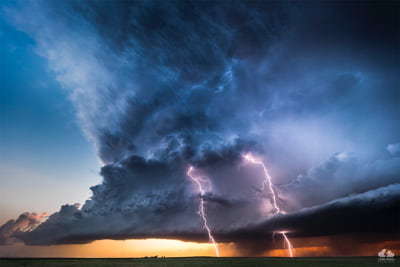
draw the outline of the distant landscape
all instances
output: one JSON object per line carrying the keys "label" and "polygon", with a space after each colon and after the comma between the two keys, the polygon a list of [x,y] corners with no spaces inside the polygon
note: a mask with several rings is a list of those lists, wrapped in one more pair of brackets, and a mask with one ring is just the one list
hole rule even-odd
{"label": "distant landscape", "polygon": [[54,267],[80,266],[85,267],[97,266],[101,267],[116,266],[122,267],[129,266],[135,267],[137,266],[144,267],[149,266],[156,267],[160,266],[165,267],[208,266],[239,266],[243,267],[270,266],[282,267],[291,266],[314,267],[318,266],[327,267],[355,267],[360,266],[364,267],[381,266],[384,264],[391,264],[388,266],[397,266],[395,259],[386,259],[382,260],[375,257],[329,257],[323,258],[319,257],[307,258],[228,258],[200,257],[190,257],[186,258],[129,258],[119,259],[115,258],[111,259],[69,259],[63,258],[57,259],[48,258],[44,259],[40,258],[32,259],[0,259],[0,266],[5,267],[29,266]]}

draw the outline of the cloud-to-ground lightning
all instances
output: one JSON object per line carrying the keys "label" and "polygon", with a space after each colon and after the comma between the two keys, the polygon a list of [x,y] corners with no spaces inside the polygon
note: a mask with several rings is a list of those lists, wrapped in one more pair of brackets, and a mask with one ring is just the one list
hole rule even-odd
{"label": "cloud-to-ground lightning", "polygon": [[199,208],[198,213],[203,221],[203,225],[207,232],[209,239],[209,241],[213,244],[217,258],[218,257],[220,256],[218,245],[213,236],[210,227],[209,228],[205,209],[205,205],[203,197],[205,193],[205,192],[199,179],[200,178],[193,174],[194,168],[193,166],[189,166],[187,173],[187,176],[191,178],[191,179],[197,186],[198,190],[200,194]]}
{"label": "cloud-to-ground lightning", "polygon": [[[283,214],[284,212],[279,206],[277,202],[277,193],[275,193],[275,191],[273,187],[272,178],[269,173],[263,161],[255,157],[250,153],[248,153],[243,155],[243,158],[248,162],[261,166],[263,170],[265,181],[264,179],[262,190],[265,188],[265,185],[268,186],[270,193],[271,191],[272,199],[272,204],[275,210],[276,215],[277,214]],[[288,237],[287,236],[285,231],[280,231],[276,233],[278,233],[282,235],[287,246],[290,258],[291,257],[293,257],[293,247]]]}
{"label": "cloud-to-ground lightning", "polygon": [[285,231],[280,231],[279,233],[282,235],[287,246],[289,252],[289,256],[292,257],[293,257],[293,247],[288,237],[287,236]]}

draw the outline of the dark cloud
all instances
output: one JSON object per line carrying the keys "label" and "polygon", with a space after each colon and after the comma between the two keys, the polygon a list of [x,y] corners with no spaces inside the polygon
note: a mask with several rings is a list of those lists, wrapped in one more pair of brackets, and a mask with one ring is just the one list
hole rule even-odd
{"label": "dark cloud", "polygon": [[[220,237],[220,239],[237,240],[245,239],[239,242],[239,248],[252,255],[256,255],[270,248],[284,248],[283,242],[276,242],[274,232],[286,231],[289,238],[294,239],[294,247],[321,246],[327,246],[331,248],[330,255],[365,255],[362,250],[366,245],[398,240],[400,236],[400,206],[399,183],[349,197],[338,199],[319,206],[304,209],[300,211],[285,215],[277,216],[257,225],[250,226],[232,233],[227,236]],[[314,238],[306,242],[296,242],[297,238],[312,237]],[[322,236],[323,242],[317,239]]]}
{"label": "dark cloud", "polygon": [[[400,162],[394,151],[399,140],[399,101],[397,56],[399,51],[398,18],[398,5],[380,2],[324,3],[302,3],[259,1],[178,1],[57,1],[21,1],[17,6],[5,11],[17,27],[31,35],[37,41],[37,51],[47,59],[57,78],[70,92],[84,131],[97,147],[99,156],[105,165],[101,171],[103,182],[91,188],[94,195],[81,207],[66,205],[32,232],[17,235],[28,244],[82,243],[105,238],[121,239],[147,237],[161,237],[200,241],[207,241],[197,211],[200,194],[185,174],[189,165],[194,165],[206,191],[204,198],[210,225],[219,240],[237,242],[253,251],[248,244],[257,244],[258,249],[271,247],[271,232],[289,228],[293,237],[358,233],[364,235],[398,233],[394,216],[399,195]],[[251,152],[263,158],[277,186],[278,202],[288,214],[274,217],[270,194],[262,188],[263,179],[260,167],[243,163],[241,154]]]}
{"label": "dark cloud", "polygon": [[[399,227],[400,220],[399,205],[400,197],[399,193],[400,184],[394,184],[353,196],[338,199],[319,206],[304,209],[288,214],[274,216],[266,220],[255,223],[251,223],[236,229],[227,223],[225,229],[221,229],[215,233],[215,237],[221,242],[235,242],[242,248],[258,247],[261,253],[267,248],[282,247],[282,243],[272,241],[280,238],[279,231],[286,231],[289,238],[314,237],[336,235],[345,235],[353,237],[353,243],[381,242],[388,240],[395,240],[400,236]],[[122,231],[121,225],[124,219],[121,215],[117,217],[108,216],[89,216],[85,218],[85,214],[75,206],[63,206],[60,212],[54,214],[34,231],[19,236],[28,244],[38,245],[43,244],[85,243],[97,239],[109,238],[114,239],[163,237],[194,241],[206,241],[206,235],[197,229],[184,230],[188,223],[174,228],[164,229],[165,223],[155,227],[152,221],[152,230],[126,229]],[[117,232],[112,228],[112,224],[120,225]],[[322,245],[317,242],[315,244],[311,242],[307,245]],[[111,224],[109,219],[115,219]],[[297,247],[302,247],[300,243]]]}
{"label": "dark cloud", "polygon": [[276,216],[264,222],[254,226],[249,226],[244,229],[239,230],[238,233],[243,233],[243,237],[251,236],[248,232],[255,235],[253,238],[271,234],[275,231],[287,231],[289,236],[296,237],[319,236],[323,236],[339,234],[370,233],[378,233],[392,235],[392,237],[399,236],[399,225],[400,221],[399,212],[399,204],[400,196],[398,193],[400,188],[400,184],[394,184],[353,196],[342,198],[317,206],[310,208],[306,208],[294,213]]}

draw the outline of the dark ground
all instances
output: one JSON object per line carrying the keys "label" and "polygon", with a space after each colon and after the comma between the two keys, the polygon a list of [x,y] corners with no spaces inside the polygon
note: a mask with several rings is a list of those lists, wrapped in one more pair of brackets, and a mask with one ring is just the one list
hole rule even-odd
{"label": "dark ground", "polygon": [[156,259],[152,258],[148,259],[139,258],[129,259],[43,259],[0,259],[0,267],[22,267],[26,266],[49,267],[65,267],[70,266],[75,267],[79,266],[88,267],[109,267],[113,266],[122,267],[128,266],[135,267],[145,267],[149,266],[156,267],[175,267],[198,266],[206,267],[211,266],[221,267],[226,266],[254,267],[259,266],[269,266],[284,267],[288,266],[315,267],[321,266],[324,267],[351,267],[394,266],[400,266],[400,259],[384,260],[380,260],[376,257],[348,257],[326,258],[295,258],[291,259],[285,258],[223,258],[201,257],[193,257],[191,258],[160,258]]}

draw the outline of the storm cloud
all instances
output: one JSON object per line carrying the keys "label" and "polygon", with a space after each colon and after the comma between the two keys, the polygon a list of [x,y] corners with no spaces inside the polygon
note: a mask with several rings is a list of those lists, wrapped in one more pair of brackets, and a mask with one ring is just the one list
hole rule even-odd
{"label": "storm cloud", "polygon": [[[104,182],[91,188],[93,195],[83,206],[65,205],[34,230],[26,233],[16,232],[15,236],[30,245],[84,243],[106,238],[118,239],[152,237],[162,237],[206,242],[207,238],[197,213],[199,193],[185,174],[189,165],[194,165],[208,194],[204,195],[210,226],[220,242],[256,242],[260,236],[269,241],[274,231],[288,230],[293,237],[345,234],[382,234],[382,241],[388,238],[386,233],[399,233],[400,160],[398,156],[400,101],[398,60],[399,50],[398,7],[387,3],[305,3],[254,1],[85,1],[22,1],[4,11],[18,28],[27,33],[36,41],[37,52],[48,60],[50,68],[70,94],[83,130],[96,147],[100,158],[104,164],[100,172]],[[241,156],[249,151],[263,158],[271,174],[279,196],[278,203],[288,214],[274,216],[270,194],[262,188],[263,176],[259,167],[244,163]]]}

